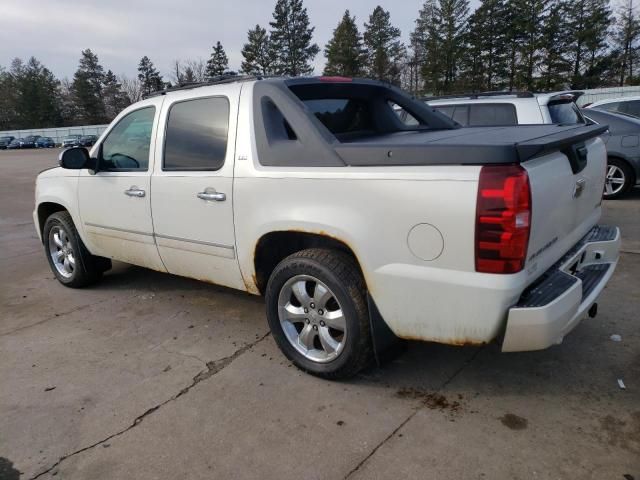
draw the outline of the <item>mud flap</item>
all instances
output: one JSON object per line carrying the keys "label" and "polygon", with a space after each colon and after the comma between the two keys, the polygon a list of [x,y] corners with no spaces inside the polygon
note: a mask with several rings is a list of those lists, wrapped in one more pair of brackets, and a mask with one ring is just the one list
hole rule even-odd
{"label": "mud flap", "polygon": [[388,326],[382,317],[374,301],[367,292],[367,299],[369,312],[370,328],[374,353],[376,363],[379,367],[392,360],[406,348],[406,342],[396,336]]}

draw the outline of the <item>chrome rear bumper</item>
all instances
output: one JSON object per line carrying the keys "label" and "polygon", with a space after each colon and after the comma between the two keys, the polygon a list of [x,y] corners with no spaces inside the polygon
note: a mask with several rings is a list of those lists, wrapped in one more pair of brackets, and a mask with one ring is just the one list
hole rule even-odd
{"label": "chrome rear bumper", "polygon": [[537,281],[524,292],[516,305],[509,310],[506,329],[502,346],[503,352],[527,351],[544,349],[552,345],[561,343],[563,339],[584,317],[594,303],[612,275],[618,262],[620,245],[620,233],[618,227],[596,226],[558,262]]}

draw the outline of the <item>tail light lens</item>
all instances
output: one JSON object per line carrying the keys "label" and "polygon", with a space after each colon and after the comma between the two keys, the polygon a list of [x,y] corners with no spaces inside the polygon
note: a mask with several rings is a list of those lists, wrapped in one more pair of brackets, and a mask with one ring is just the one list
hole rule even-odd
{"label": "tail light lens", "polygon": [[503,166],[485,166],[481,168],[477,201],[475,244],[475,255],[476,271],[486,273],[505,274],[516,273],[522,270],[525,263],[529,240],[531,216],[531,200],[529,179],[526,171],[520,165],[507,165]]}

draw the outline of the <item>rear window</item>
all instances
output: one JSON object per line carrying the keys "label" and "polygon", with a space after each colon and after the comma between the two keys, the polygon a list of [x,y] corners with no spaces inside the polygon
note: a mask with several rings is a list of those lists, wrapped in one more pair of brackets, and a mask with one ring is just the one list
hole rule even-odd
{"label": "rear window", "polygon": [[327,128],[332,134],[340,134],[356,132],[364,132],[373,130],[372,115],[371,115],[366,101],[352,98],[350,99],[324,99],[304,100],[305,104]]}
{"label": "rear window", "polygon": [[557,124],[577,124],[584,123],[584,119],[578,109],[574,102],[561,102],[557,103],[549,103],[548,108],[552,123]]}
{"label": "rear window", "polygon": [[463,104],[443,106],[435,106],[436,109],[464,126],[494,126],[517,125],[518,123],[515,105],[505,103],[495,104],[479,103],[477,104]]}

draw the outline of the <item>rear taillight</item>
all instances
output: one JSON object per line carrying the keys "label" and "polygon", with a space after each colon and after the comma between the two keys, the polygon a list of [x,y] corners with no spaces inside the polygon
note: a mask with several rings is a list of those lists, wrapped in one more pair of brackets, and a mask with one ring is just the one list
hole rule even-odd
{"label": "rear taillight", "polygon": [[530,231],[531,213],[531,200],[529,179],[526,171],[520,165],[506,165],[504,166],[485,166],[481,168],[477,200],[475,243],[475,257],[476,271],[485,273],[508,274],[521,271],[525,263]]}

